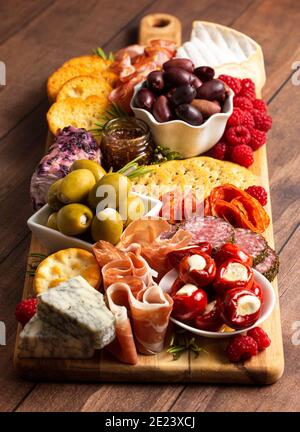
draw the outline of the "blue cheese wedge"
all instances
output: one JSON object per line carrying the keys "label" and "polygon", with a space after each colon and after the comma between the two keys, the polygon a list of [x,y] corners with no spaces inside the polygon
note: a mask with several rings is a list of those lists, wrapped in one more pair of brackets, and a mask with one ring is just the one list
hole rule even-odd
{"label": "blue cheese wedge", "polygon": [[106,306],[102,294],[95,289],[80,275],[62,283],[56,287],[44,292],[38,296],[38,304],[37,313],[39,318],[43,321],[55,327],[63,332],[68,333],[76,337],[83,337],[90,335],[93,339],[95,349],[100,349],[109,344],[115,337],[115,320],[113,315]]}
{"label": "blue cheese wedge", "polygon": [[20,334],[18,349],[18,356],[21,358],[78,358],[83,359],[92,357],[94,353],[94,349],[93,338],[87,334],[85,337],[75,337],[56,328],[41,320],[35,315],[26,325]]}

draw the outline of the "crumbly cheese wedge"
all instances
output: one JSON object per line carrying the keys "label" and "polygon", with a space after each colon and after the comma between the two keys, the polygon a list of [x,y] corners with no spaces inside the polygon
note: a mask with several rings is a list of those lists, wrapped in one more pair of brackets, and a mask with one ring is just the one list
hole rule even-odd
{"label": "crumbly cheese wedge", "polygon": [[171,161],[156,165],[154,165],[152,171],[144,175],[132,179],[135,191],[144,194],[159,198],[160,195],[175,189],[177,186],[183,188],[187,187],[195,191],[199,191],[205,197],[209,195],[212,189],[225,183],[230,183],[242,189],[257,183],[255,175],[245,168],[233,163],[225,161],[221,161],[208,157],[196,157],[188,159]]}
{"label": "crumbly cheese wedge", "polygon": [[18,349],[18,356],[21,358],[91,358],[94,353],[94,347],[93,338],[89,335],[82,337],[75,337],[41,320],[35,315],[26,325],[20,334]]}
{"label": "crumbly cheese wedge", "polygon": [[87,334],[93,337],[95,349],[100,349],[110,343],[115,338],[115,320],[113,315],[106,306],[102,294],[89,285],[81,276],[79,276],[62,283],[57,287],[47,291],[38,296],[38,306],[37,311],[38,317],[42,320],[64,332],[66,332],[76,337],[85,337]]}
{"label": "crumbly cheese wedge", "polygon": [[68,98],[64,100],[56,102],[51,106],[47,114],[47,119],[50,131],[54,134],[56,134],[58,130],[70,125],[79,128],[91,129],[95,128],[95,124],[106,111],[110,103],[107,97],[101,96],[90,96],[83,100],[78,98]]}
{"label": "crumbly cheese wedge", "polygon": [[58,102],[64,100],[68,98],[79,98],[84,100],[88,97],[93,95],[107,98],[112,89],[112,87],[103,79],[98,78],[91,76],[79,76],[69,80],[63,85],[58,94],[57,99]]}

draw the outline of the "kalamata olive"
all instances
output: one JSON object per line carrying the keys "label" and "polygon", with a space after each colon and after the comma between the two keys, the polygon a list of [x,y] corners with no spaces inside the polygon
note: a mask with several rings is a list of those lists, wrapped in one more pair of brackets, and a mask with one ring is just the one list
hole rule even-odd
{"label": "kalamata olive", "polygon": [[154,91],[161,91],[164,87],[164,83],[163,72],[161,71],[153,71],[148,75],[147,79],[150,90],[151,89]]}
{"label": "kalamata olive", "polygon": [[216,100],[222,100],[223,97],[224,99],[225,90],[224,83],[220,80],[216,79],[212,79],[212,80],[204,82],[201,87],[200,86],[197,90],[197,99]]}
{"label": "kalamata olive", "polygon": [[195,88],[191,85],[190,84],[186,84],[176,88],[170,98],[171,103],[175,105],[185,104],[189,104],[195,98],[197,93]]}
{"label": "kalamata olive", "polygon": [[215,73],[214,69],[208,66],[199,66],[201,67],[197,67],[194,71],[194,74],[203,82],[205,82],[213,79],[215,74]]}
{"label": "kalamata olive", "polygon": [[208,118],[212,115],[221,112],[221,107],[218,101],[210,101],[203,99],[194,99],[191,104],[201,112],[204,118]]}
{"label": "kalamata olive", "polygon": [[164,80],[165,82],[168,87],[178,87],[178,86],[191,83],[193,76],[191,73],[185,70],[178,67],[173,67],[168,69],[168,70],[164,72]]}
{"label": "kalamata olive", "polygon": [[175,111],[177,117],[186,122],[192,125],[197,126],[202,124],[203,122],[203,117],[200,111],[193,106],[189,104],[182,104],[177,107]]}
{"label": "kalamata olive", "polygon": [[190,59],[176,58],[168,61],[163,64],[163,69],[166,70],[171,69],[169,68],[177,67],[185,70],[191,73],[193,73],[194,68],[194,64],[193,63]]}
{"label": "kalamata olive", "polygon": [[141,88],[136,94],[134,102],[136,107],[144,109],[148,111],[151,111],[151,109],[155,100],[154,94],[148,89],[146,88]]}
{"label": "kalamata olive", "polygon": [[202,84],[202,82],[197,76],[193,74],[193,75],[191,79],[191,83],[195,89],[199,88]]}
{"label": "kalamata olive", "polygon": [[162,95],[157,98],[157,99],[154,103],[152,109],[152,113],[155,119],[159,122],[165,122],[171,120],[173,117],[171,109],[170,104],[166,96]]}

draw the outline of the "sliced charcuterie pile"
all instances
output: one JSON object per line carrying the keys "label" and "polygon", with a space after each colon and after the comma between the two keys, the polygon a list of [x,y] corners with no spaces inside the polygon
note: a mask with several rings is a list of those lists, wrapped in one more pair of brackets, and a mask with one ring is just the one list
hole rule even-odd
{"label": "sliced charcuterie pile", "polygon": [[254,261],[254,265],[258,264],[263,260],[265,256],[267,251],[268,245],[266,241],[262,235],[255,233],[250,230],[241,228],[236,228],[235,230],[234,241],[238,246],[250,255],[251,255]]}
{"label": "sliced charcuterie pile", "polygon": [[254,268],[265,276],[269,281],[273,281],[277,274],[279,269],[279,257],[276,253],[272,248],[268,247],[266,251],[266,254],[262,261],[255,265]]}

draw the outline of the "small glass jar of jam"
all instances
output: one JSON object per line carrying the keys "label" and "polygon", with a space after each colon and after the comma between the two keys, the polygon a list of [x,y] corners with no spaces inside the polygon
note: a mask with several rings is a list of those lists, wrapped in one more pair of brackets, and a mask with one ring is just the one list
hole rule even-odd
{"label": "small glass jar of jam", "polygon": [[111,168],[115,171],[118,170],[138,156],[142,156],[138,162],[141,165],[147,165],[152,161],[153,151],[153,146],[150,131],[148,125],[143,121],[134,117],[121,117],[109,121],[104,127],[102,134],[101,148],[103,157],[103,165],[107,170]]}

